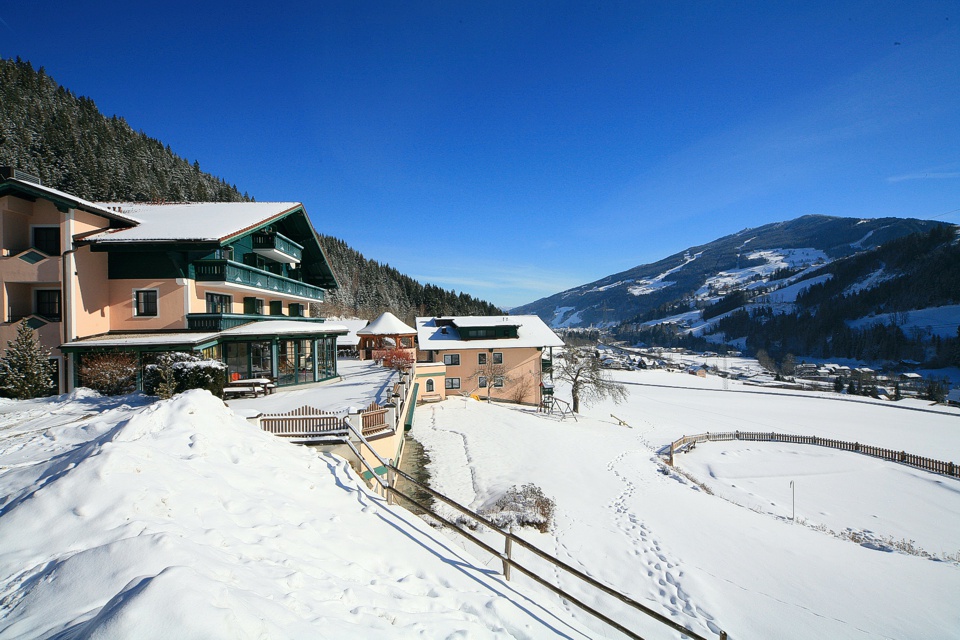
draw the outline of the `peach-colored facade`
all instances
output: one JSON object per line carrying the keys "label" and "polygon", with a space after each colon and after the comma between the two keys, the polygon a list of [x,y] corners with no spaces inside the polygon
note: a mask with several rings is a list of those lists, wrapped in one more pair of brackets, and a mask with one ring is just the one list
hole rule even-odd
{"label": "peach-colored facade", "polygon": [[[19,186],[0,197],[0,351],[15,338],[20,321],[26,319],[35,327],[39,341],[60,364],[60,389],[65,390],[73,378],[72,359],[63,357],[59,345],[78,339],[113,332],[139,332],[188,330],[188,314],[229,315],[245,315],[244,298],[252,297],[264,301],[262,315],[269,315],[271,302],[281,303],[283,317],[289,316],[291,303],[301,305],[301,315],[308,316],[312,298],[229,282],[199,282],[189,278],[109,278],[109,251],[94,251],[92,246],[84,242],[87,237],[118,225],[128,227],[133,223],[97,205],[76,200],[67,194],[20,182]],[[156,314],[137,315],[136,291],[156,291]],[[214,314],[208,314],[207,293],[231,296],[230,308]],[[42,236],[51,248],[59,237],[59,253],[48,255],[38,249],[38,228],[57,229],[57,236],[51,239],[48,231]],[[38,313],[41,299],[45,314]]]}
{"label": "peach-colored facade", "polygon": [[[470,349],[460,348],[438,351],[435,360],[445,364],[445,395],[472,395],[483,399],[488,398],[530,404],[539,404],[540,393],[542,350],[534,347],[508,347],[497,349]],[[489,379],[500,375],[504,378],[502,386],[497,386],[497,381]],[[493,364],[498,355],[502,358],[502,365]],[[481,355],[485,357],[487,364],[480,364]],[[458,360],[459,364],[448,363]],[[486,386],[480,387],[484,381]]]}
{"label": "peach-colored facade", "polygon": [[433,402],[445,400],[447,395],[445,387],[446,367],[441,361],[437,363],[418,363],[415,370],[415,377],[414,382],[419,385],[417,398],[419,402]]}

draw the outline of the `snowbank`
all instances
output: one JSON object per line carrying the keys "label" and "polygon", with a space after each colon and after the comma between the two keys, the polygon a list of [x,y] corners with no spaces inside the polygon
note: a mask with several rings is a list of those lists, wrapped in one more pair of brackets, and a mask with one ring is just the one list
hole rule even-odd
{"label": "snowbank", "polygon": [[[461,634],[477,637],[583,637],[562,611],[546,609],[452,546],[417,519],[368,493],[342,459],[285,443],[249,425],[207,392],[194,391],[143,408],[124,406],[82,416],[83,408],[47,402],[73,421],[65,425],[32,429],[8,427],[0,432],[0,492],[4,496],[0,515],[0,637],[327,638],[370,637],[448,637]],[[27,414],[43,403],[21,403]]]}

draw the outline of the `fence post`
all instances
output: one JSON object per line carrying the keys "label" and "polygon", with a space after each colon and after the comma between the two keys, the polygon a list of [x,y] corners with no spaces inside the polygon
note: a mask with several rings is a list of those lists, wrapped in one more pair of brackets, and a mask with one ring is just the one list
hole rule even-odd
{"label": "fence post", "polygon": [[673,467],[674,465],[674,451],[675,441],[670,442],[669,466]]}
{"label": "fence post", "polygon": [[[505,539],[505,549],[503,563],[503,571],[505,579],[509,582],[511,571],[511,565],[509,561],[512,557],[512,538],[508,536]],[[512,535],[512,526],[510,532]]]}
{"label": "fence post", "polygon": [[387,471],[388,477],[387,479],[389,488],[386,491],[388,505],[396,504],[396,500],[394,496],[394,492],[392,490],[396,484],[396,476],[394,468],[394,462],[391,458]]}

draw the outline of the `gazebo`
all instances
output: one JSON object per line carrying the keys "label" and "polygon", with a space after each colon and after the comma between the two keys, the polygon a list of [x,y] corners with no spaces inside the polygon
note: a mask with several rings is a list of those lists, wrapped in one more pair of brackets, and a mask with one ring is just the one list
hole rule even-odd
{"label": "gazebo", "polygon": [[385,312],[364,328],[357,331],[359,339],[359,359],[364,360],[371,359],[380,360],[391,350],[398,348],[408,352],[413,362],[416,358],[415,343],[416,330],[402,321],[390,312]]}

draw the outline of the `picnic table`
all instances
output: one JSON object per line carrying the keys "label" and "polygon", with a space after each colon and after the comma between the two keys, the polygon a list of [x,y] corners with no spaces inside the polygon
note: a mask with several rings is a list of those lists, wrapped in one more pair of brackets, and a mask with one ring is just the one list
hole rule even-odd
{"label": "picnic table", "polygon": [[276,385],[271,378],[262,377],[258,378],[250,378],[233,380],[227,383],[224,389],[224,396],[236,396],[251,395],[254,397],[261,395],[266,395],[275,391]]}

